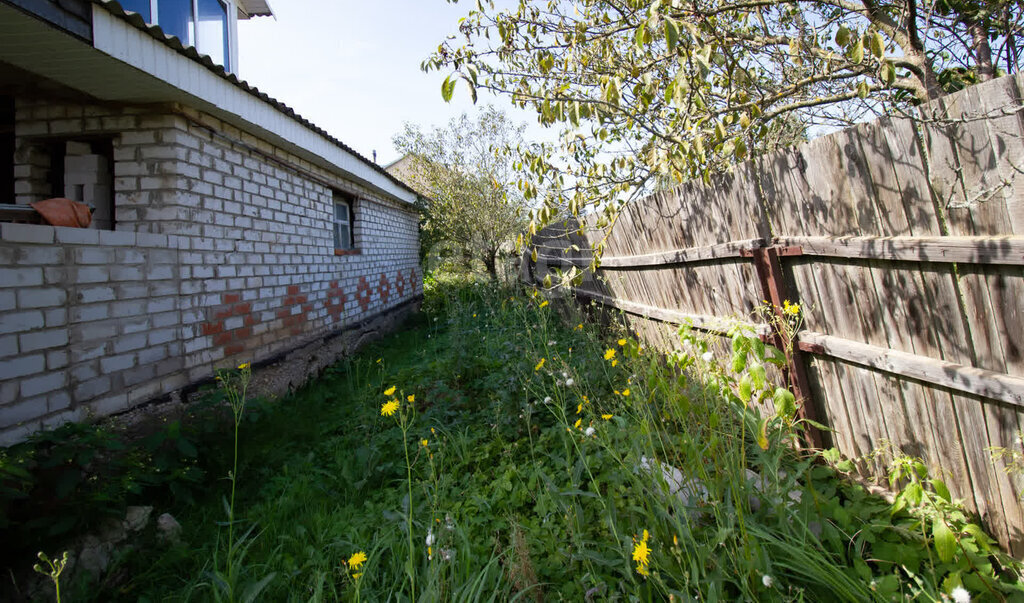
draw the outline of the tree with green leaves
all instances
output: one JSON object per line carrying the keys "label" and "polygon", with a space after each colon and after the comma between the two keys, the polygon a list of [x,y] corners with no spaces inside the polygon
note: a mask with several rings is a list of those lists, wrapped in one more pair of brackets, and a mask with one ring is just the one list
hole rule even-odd
{"label": "tree with green leaves", "polygon": [[465,114],[450,121],[446,127],[425,132],[415,125],[406,123],[404,131],[393,138],[396,149],[405,154],[403,175],[426,199],[423,205],[422,246],[427,250],[453,246],[466,260],[481,260],[489,274],[495,275],[499,251],[511,244],[526,227],[527,201],[516,185],[513,151],[524,145],[522,134],[524,126],[513,123],[506,114],[492,106],[486,106],[474,119]]}
{"label": "tree with green leaves", "polygon": [[517,0],[496,8],[494,1],[478,0],[460,23],[460,35],[449,37],[423,65],[423,69],[447,72],[441,95],[449,100],[460,80],[466,82],[475,100],[478,89],[509,96],[517,106],[534,110],[542,124],[563,127],[562,144],[523,154],[520,166],[528,176],[522,186],[528,198],[545,196],[541,191],[560,191],[560,199],[537,209],[531,230],[551,220],[563,204],[575,215],[589,205],[602,206],[607,215],[598,224],[608,225],[621,203],[668,183],[704,177],[746,157],[805,140],[810,134],[849,125],[867,117],[938,98],[947,92],[1018,68],[1016,39],[1021,27],[1021,0]]}

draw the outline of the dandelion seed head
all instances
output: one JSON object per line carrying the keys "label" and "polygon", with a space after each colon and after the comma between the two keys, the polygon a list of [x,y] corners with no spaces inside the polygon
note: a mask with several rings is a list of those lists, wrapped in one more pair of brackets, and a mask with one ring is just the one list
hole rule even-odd
{"label": "dandelion seed head", "polygon": [[565,385],[568,387],[570,387],[574,385],[574,383],[575,383],[573,378],[568,378],[567,380],[566,378]]}
{"label": "dandelion seed head", "polygon": [[766,574],[762,576],[762,584],[767,588],[771,588],[774,582],[773,578],[769,575]]}
{"label": "dandelion seed head", "polygon": [[596,432],[595,428],[591,426],[587,428],[584,432],[586,436],[593,436]]}
{"label": "dandelion seed head", "polygon": [[970,593],[965,589],[961,586],[957,586],[959,587],[954,588],[950,594],[952,598],[955,603],[970,603],[971,599]]}
{"label": "dandelion seed head", "polygon": [[710,351],[708,352],[703,353],[701,357],[703,361],[707,362],[711,362],[712,358],[713,360],[713,355]]}

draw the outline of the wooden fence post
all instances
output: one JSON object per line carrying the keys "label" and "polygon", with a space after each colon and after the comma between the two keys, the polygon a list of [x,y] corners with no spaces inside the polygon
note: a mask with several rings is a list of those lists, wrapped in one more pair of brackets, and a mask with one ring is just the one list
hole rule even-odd
{"label": "wooden fence post", "polygon": [[[775,320],[771,325],[771,333],[768,337],[773,345],[785,353],[787,364],[783,371],[784,376],[793,388],[793,392],[799,403],[798,414],[799,418],[821,423],[809,383],[803,355],[786,332],[779,328],[787,319],[783,311],[784,302],[789,299],[786,289],[781,263],[780,256],[802,255],[799,247],[783,247],[770,245],[753,248],[748,252],[753,260],[765,300],[772,304]],[[806,444],[812,448],[822,448],[824,440],[821,430],[808,423],[805,433]]]}

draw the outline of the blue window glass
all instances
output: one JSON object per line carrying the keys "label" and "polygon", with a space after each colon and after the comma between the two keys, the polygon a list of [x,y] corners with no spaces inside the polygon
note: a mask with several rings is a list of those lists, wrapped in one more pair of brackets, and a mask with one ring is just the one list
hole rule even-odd
{"label": "blue window glass", "polygon": [[185,45],[194,45],[194,40],[192,16],[192,0],[158,0],[158,23],[163,32],[176,37]]}
{"label": "blue window glass", "polygon": [[151,23],[152,21],[151,7],[150,0],[119,0],[119,2],[125,10],[138,13],[147,23]]}
{"label": "blue window glass", "polygon": [[229,69],[228,20],[226,6],[219,0],[197,0],[198,17],[196,27],[197,48],[199,52],[209,55],[215,62]]}

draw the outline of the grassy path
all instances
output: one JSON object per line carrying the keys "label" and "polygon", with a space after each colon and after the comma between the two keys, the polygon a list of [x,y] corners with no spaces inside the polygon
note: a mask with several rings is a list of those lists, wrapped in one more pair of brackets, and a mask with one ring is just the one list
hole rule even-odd
{"label": "grassy path", "polygon": [[762,376],[772,353],[740,333],[733,343],[743,361],[723,366],[705,355],[706,342],[684,334],[684,351],[661,359],[643,349],[626,334],[602,341],[592,327],[559,316],[549,303],[485,284],[451,278],[431,285],[424,311],[409,327],[329,369],[321,378],[282,402],[251,404],[241,427],[235,535],[237,574],[227,586],[213,577],[225,564],[227,479],[233,443],[225,436],[205,439],[198,453],[208,477],[196,502],[173,509],[184,528],[182,544],[168,548],[153,545],[120,557],[103,585],[83,585],[77,591],[83,600],[213,600],[228,591],[266,601],[367,600],[436,600],[829,600],[942,600],[958,588],[979,600],[1020,597],[1019,567],[989,548],[989,542],[907,458],[896,462],[910,474],[899,510],[836,478],[846,464],[829,455],[827,463],[799,456],[787,445],[795,430],[791,415],[761,417],[747,404],[752,397],[780,395]]}

